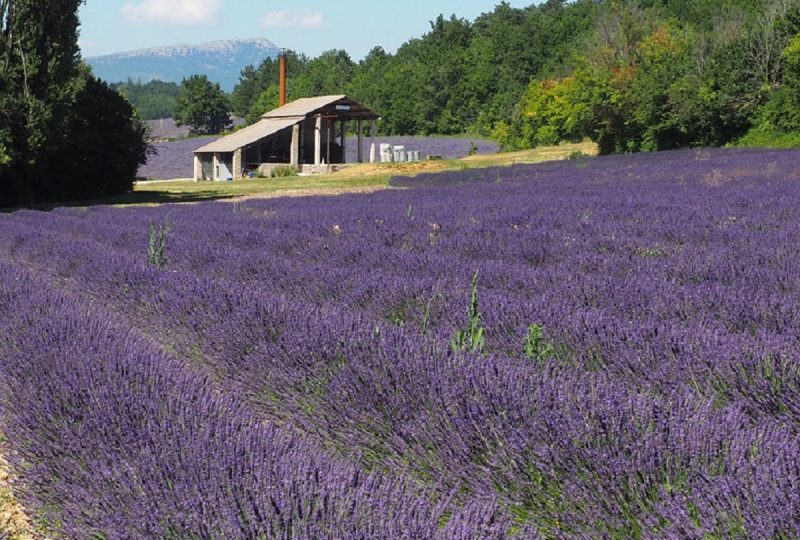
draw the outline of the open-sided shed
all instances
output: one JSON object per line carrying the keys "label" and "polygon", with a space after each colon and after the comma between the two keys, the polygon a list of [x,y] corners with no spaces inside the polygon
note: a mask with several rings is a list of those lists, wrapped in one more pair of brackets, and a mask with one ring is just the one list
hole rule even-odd
{"label": "open-sided shed", "polygon": [[200,148],[194,154],[194,176],[196,180],[222,180],[242,178],[245,171],[259,171],[266,175],[274,168],[288,165],[295,166],[299,172],[324,172],[333,164],[347,163],[345,140],[348,122],[355,121],[358,138],[357,162],[363,162],[364,122],[369,120],[371,138],[370,161],[374,161],[375,151],[374,145],[375,125],[379,115],[344,95],[336,95],[300,99],[266,113],[259,122]]}

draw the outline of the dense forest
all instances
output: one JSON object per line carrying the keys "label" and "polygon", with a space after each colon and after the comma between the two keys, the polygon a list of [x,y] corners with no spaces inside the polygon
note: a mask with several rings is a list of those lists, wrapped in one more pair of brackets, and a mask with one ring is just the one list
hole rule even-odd
{"label": "dense forest", "polygon": [[[289,50],[289,99],[325,94],[347,94],[382,113],[381,132],[392,135],[469,133],[494,138],[507,150],[591,137],[604,153],[732,144],[792,146],[800,142],[800,0],[549,0],[526,8],[513,8],[505,1],[473,21],[440,15],[423,36],[409,40],[393,54],[375,46],[361,61],[354,61],[345,50],[329,50],[314,58]],[[230,111],[251,123],[278,103],[278,59],[267,58],[258,66],[246,66],[230,98]],[[116,87],[134,104],[145,119],[165,116],[174,109],[178,86],[157,82],[142,85],[129,82]]]}
{"label": "dense forest", "polygon": [[[474,20],[439,16],[424,36],[407,41],[394,55],[377,47],[357,63],[343,50],[330,50],[313,59],[297,53],[289,52],[289,99],[320,94],[345,93],[382,113],[381,130],[388,134],[455,134],[467,132],[493,137],[510,149],[591,137],[604,153],[718,145],[732,143],[792,145],[800,139],[800,0],[550,0],[520,10],[504,3]],[[231,97],[232,112],[252,122],[278,102],[278,61],[268,58],[259,66],[246,67]]]}
{"label": "dense forest", "polygon": [[155,80],[144,83],[130,79],[125,82],[117,82],[109,86],[125,97],[136,109],[140,117],[144,120],[152,120],[173,117],[177,98],[180,88],[179,84]]}

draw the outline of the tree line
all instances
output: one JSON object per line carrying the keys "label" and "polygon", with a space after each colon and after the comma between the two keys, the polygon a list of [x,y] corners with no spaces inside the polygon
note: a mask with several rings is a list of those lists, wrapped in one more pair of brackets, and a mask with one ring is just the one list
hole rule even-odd
{"label": "tree line", "polygon": [[165,82],[158,80],[149,81],[144,83],[130,79],[124,82],[115,82],[109,86],[125,97],[135,108],[142,120],[153,120],[172,117],[176,106],[176,100],[181,88],[179,84],[172,82]]}
{"label": "tree line", "polygon": [[145,161],[147,146],[144,139],[145,129],[129,103],[106,84],[93,76],[90,69],[79,61],[77,10],[82,0],[0,0],[0,208],[29,203],[101,197],[130,191],[138,166]]}
{"label": "tree line", "polygon": [[491,133],[507,147],[521,147],[589,137],[598,143],[601,153],[662,150],[673,148],[738,144],[785,145],[800,141],[800,125],[797,113],[798,32],[800,28],[800,2],[793,0],[646,1],[607,3],[599,10],[590,33],[557,75],[532,79],[509,118],[496,123]]}
{"label": "tree line", "polygon": [[[786,146],[800,144],[798,37],[800,29],[800,0],[549,0],[524,8],[512,8],[506,1],[471,21],[454,16],[439,16],[424,35],[409,40],[392,54],[377,46],[357,63],[343,50],[328,50],[313,59],[296,51],[288,51],[288,99],[327,94],[347,94],[382,114],[380,129],[385,135],[474,134],[493,138],[508,150],[589,138],[597,142],[602,153],[654,150],[695,146],[717,146],[731,143]],[[214,122],[200,117],[196,103],[228,110],[252,123],[278,104],[278,60],[267,57],[259,66],[246,66],[232,94],[225,96],[207,80],[187,79],[173,99],[181,102],[173,110],[180,123],[198,123],[197,133],[206,133],[220,127],[225,111],[217,111]]]}
{"label": "tree line", "polygon": [[[599,2],[584,0],[570,3],[560,0],[550,0],[543,4],[522,9],[511,8],[505,1],[472,22],[462,18],[439,16],[425,35],[408,41],[392,54],[379,47],[373,48],[362,61],[356,62],[343,50],[329,50],[312,59],[295,52],[288,52],[288,99],[323,94],[347,94],[382,114],[381,130],[388,134],[458,134],[468,132],[488,134],[497,122],[508,119],[530,80],[541,75],[557,73],[580,37],[590,33]],[[260,66],[245,67],[231,97],[233,113],[252,121],[277,102],[278,86],[277,59],[267,58]]]}
{"label": "tree line", "polygon": [[[504,1],[475,20],[439,16],[423,36],[407,41],[392,55],[378,46],[357,63],[343,50],[326,51],[314,59],[289,51],[289,98],[345,93],[382,114],[381,130],[388,134],[458,134],[467,132],[492,137],[509,150],[591,137],[604,153],[665,149],[692,146],[714,146],[733,143],[789,145],[800,142],[800,64],[800,0],[551,0],[525,8],[514,8]],[[259,65],[245,68],[231,98],[231,111],[251,122],[278,103],[278,60],[267,58]]]}

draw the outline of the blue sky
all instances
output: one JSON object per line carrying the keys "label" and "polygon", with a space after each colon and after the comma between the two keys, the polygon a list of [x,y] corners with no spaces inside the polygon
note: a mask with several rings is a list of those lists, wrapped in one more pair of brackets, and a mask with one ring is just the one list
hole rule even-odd
{"label": "blue sky", "polygon": [[[379,45],[392,52],[404,42],[429,30],[429,22],[442,13],[472,19],[484,12],[492,11],[499,0],[404,0],[400,2],[356,0],[89,0],[80,8],[81,26],[81,47],[84,56],[93,56],[136,49],[183,43],[200,43],[213,40],[264,37],[279,46],[294,49],[312,56],[329,49],[346,49],[355,60],[359,60],[374,46]],[[533,4],[534,0],[509,0],[513,7],[523,7]]]}

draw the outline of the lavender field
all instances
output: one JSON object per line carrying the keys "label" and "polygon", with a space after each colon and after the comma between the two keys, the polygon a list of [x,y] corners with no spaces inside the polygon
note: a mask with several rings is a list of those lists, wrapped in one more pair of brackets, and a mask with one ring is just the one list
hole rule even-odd
{"label": "lavender field", "polygon": [[[193,177],[193,152],[201,147],[214,141],[218,137],[203,137],[152,144],[156,153],[149,156],[147,164],[140,167],[137,176],[144,179],[168,179],[189,178]],[[445,159],[458,159],[468,155],[474,143],[477,154],[481,155],[498,153],[499,148],[497,144],[487,140],[450,137],[428,137],[394,136],[394,137],[377,137],[375,142],[406,146],[406,150],[417,150],[424,159],[428,155],[440,156]],[[352,163],[357,161],[358,142],[356,137],[347,137],[346,142],[347,160]],[[364,160],[369,161],[369,137],[364,137]],[[376,149],[376,159],[380,158]]]}
{"label": "lavender field", "polygon": [[144,179],[181,179],[192,178],[194,173],[193,164],[193,152],[215,140],[219,137],[199,137],[195,138],[164,142],[152,143],[153,151],[148,157],[147,163],[139,168],[136,177]]}
{"label": "lavender field", "polygon": [[[98,207],[0,215],[0,425],[17,479],[16,494],[36,523],[52,536],[72,538],[483,539],[524,538],[800,538],[800,151],[706,150],[598,158],[393,179],[399,189],[368,194],[137,208]],[[158,249],[158,228],[168,224],[163,252]]]}
{"label": "lavender field", "polygon": [[[396,146],[403,146],[408,150],[414,150],[419,152],[422,159],[430,155],[439,156],[445,159],[458,159],[468,156],[471,150],[478,155],[496,154],[500,149],[499,145],[493,141],[477,138],[451,137],[397,136],[381,136],[376,138],[376,144],[384,143]],[[346,149],[348,161],[353,162],[357,160],[358,142],[357,137],[346,137]],[[370,138],[364,135],[364,158],[366,162],[369,158],[369,152]],[[376,159],[379,159],[379,152],[376,148]]]}

